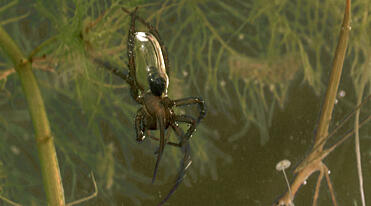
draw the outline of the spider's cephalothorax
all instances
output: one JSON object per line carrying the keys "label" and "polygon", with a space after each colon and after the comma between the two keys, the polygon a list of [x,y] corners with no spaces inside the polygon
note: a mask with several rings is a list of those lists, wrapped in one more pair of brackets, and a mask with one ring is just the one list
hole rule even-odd
{"label": "spider's cephalothorax", "polygon": [[[152,184],[155,180],[160,161],[166,144],[178,147],[183,151],[184,157],[181,162],[181,169],[174,185],[166,197],[160,204],[161,205],[168,199],[182,181],[186,170],[191,163],[190,156],[190,149],[189,140],[201,119],[206,115],[206,107],[201,97],[189,97],[177,100],[171,100],[167,95],[167,90],[169,82],[170,72],[169,62],[167,52],[157,30],[150,24],[140,17],[136,15],[136,9],[132,12],[124,8],[121,9],[131,16],[130,26],[128,34],[127,49],[129,72],[122,72],[122,69],[117,68],[106,62],[96,58],[93,58],[95,62],[109,70],[123,79],[130,85],[130,89],[131,95],[136,102],[143,105],[138,111],[135,119],[136,139],[139,142],[145,141],[145,136],[160,142],[159,148],[156,152],[157,158],[152,180]],[[199,116],[195,118],[189,115],[178,115],[173,111],[173,107],[183,106],[197,104],[199,108]],[[164,134],[171,128],[180,139],[178,143],[168,141]],[[140,21],[148,30],[148,32],[136,32],[135,25],[136,20]],[[178,123],[185,123],[190,125],[188,129],[185,133],[178,125]],[[160,130],[160,138],[155,137],[150,134],[149,130]]]}

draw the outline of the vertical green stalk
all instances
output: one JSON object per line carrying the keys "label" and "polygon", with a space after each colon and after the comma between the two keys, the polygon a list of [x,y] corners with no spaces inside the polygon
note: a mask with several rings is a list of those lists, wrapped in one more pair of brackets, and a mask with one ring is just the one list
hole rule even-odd
{"label": "vertical green stalk", "polygon": [[16,71],[20,79],[22,86],[25,95],[33,125],[35,130],[37,146],[44,186],[48,203],[48,205],[56,206],[65,205],[64,193],[60,173],[59,167],[54,144],[46,112],[39,88],[31,67],[31,63],[25,58],[15,43],[1,26],[0,28],[0,46],[13,62]]}
{"label": "vertical green stalk", "polygon": [[346,51],[351,27],[350,24],[351,0],[346,0],[346,4],[344,16],[339,38],[333,61],[332,68],[328,85],[324,102],[322,106],[321,114],[318,128],[317,129],[317,133],[315,138],[315,142],[314,149],[318,146],[319,150],[322,150],[325,143],[326,143],[325,139],[327,138],[328,134],[329,123],[330,123],[337,93],[340,81]]}

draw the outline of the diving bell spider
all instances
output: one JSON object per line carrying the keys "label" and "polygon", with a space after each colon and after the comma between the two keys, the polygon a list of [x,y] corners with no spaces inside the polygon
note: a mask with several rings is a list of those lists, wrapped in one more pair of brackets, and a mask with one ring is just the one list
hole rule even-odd
{"label": "diving bell spider", "polygon": [[[137,8],[132,12],[124,8],[121,9],[131,16],[130,25],[128,34],[127,49],[129,73],[121,71],[108,63],[95,58],[94,61],[109,70],[123,79],[130,85],[130,89],[131,95],[135,101],[143,106],[137,112],[135,119],[136,138],[137,142],[143,142],[146,136],[157,141],[161,141],[158,151],[156,151],[157,159],[153,174],[152,184],[155,180],[160,161],[166,144],[181,148],[184,154],[184,157],[181,163],[181,168],[175,184],[165,199],[160,204],[165,202],[175,190],[183,179],[185,171],[191,163],[190,156],[189,140],[201,119],[206,115],[206,107],[204,101],[199,97],[192,97],[176,100],[171,100],[167,95],[167,90],[169,82],[169,62],[166,49],[162,42],[157,29],[140,17],[136,15]],[[135,58],[135,41],[141,41],[149,44],[155,54],[153,59],[146,59],[146,73],[149,86],[149,90],[145,91],[142,85],[138,82]],[[197,104],[199,108],[199,114],[197,119],[189,115],[178,115],[173,112],[173,107],[183,106],[192,104]],[[165,136],[166,131],[170,126],[181,139],[179,143],[170,142]],[[135,25],[136,20],[140,21],[149,31],[147,32],[136,32]],[[186,133],[178,126],[178,123],[185,123],[191,125]],[[160,138],[150,135],[149,131],[160,129]]]}

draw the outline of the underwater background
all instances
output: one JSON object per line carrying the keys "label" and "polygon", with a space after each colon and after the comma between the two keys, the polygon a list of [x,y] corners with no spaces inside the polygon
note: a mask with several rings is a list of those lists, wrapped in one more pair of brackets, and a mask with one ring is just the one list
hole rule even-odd
{"label": "underwater background", "polygon": [[[192,163],[183,182],[165,205],[270,205],[287,190],[283,175],[274,168],[281,159],[289,159],[293,165],[286,170],[289,180],[293,180],[293,171],[311,150],[342,20],[345,2],[336,0],[231,0],[128,1],[110,0],[60,0],[56,1],[38,0],[5,0],[0,2],[0,23],[25,54],[33,57],[32,67],[39,85],[54,138],[66,201],[71,202],[95,192],[89,173],[93,172],[99,191],[97,197],[80,205],[156,205],[164,198],[174,183],[183,156],[180,149],[166,146],[155,184],[151,184],[158,142],[148,140],[138,145],[135,140],[134,117],[140,106],[132,99],[126,82],[94,64],[85,53],[86,47],[99,51],[106,60],[127,70],[127,36],[130,17],[120,7],[132,10],[138,5],[138,14],[156,27],[168,51],[171,69],[170,73],[169,98],[176,99],[192,96],[202,96],[208,107],[207,114],[190,140]],[[34,132],[21,84],[11,62],[0,49],[0,195],[23,205],[46,205]],[[371,17],[371,2],[367,0],[353,0],[352,5],[352,27],[337,102],[330,128],[330,132],[356,107],[361,88],[365,88],[365,97],[371,93]],[[339,205],[361,205],[354,147],[354,138],[350,138],[327,157],[324,161],[331,171],[331,178]],[[360,130],[361,152],[366,202],[371,202],[371,149],[371,127],[369,123]],[[301,187],[294,200],[297,205],[312,205],[317,173]],[[323,180],[318,205],[332,205],[328,189]],[[354,126],[352,119],[328,142],[333,143]],[[371,114],[371,104],[367,103],[361,110],[361,118]],[[196,108],[177,109],[176,113],[196,114]],[[137,21],[137,31],[146,31],[145,27]],[[366,74],[366,81],[359,81]],[[173,133],[171,139],[178,140]]]}

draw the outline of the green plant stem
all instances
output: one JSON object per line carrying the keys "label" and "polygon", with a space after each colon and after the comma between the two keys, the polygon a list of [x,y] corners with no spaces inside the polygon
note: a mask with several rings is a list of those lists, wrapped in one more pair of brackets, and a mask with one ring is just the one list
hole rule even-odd
{"label": "green plant stem", "polygon": [[[351,0],[346,0],[346,4],[343,21],[337,46],[333,62],[329,81],[324,102],[322,106],[321,114],[314,145],[310,154],[306,156],[305,160],[295,169],[294,173],[297,173],[294,181],[291,185],[291,192],[286,192],[285,195],[278,200],[282,205],[289,205],[293,204],[293,199],[296,193],[305,180],[311,176],[315,172],[319,170],[321,174],[328,171],[327,167],[323,164],[322,160],[340,144],[348,138],[348,135],[339,141],[330,148],[324,151],[323,148],[328,139],[328,130],[334,106],[336,95],[340,81],[340,79],[348,41],[350,29],[350,22]],[[316,194],[318,194],[322,177],[318,179],[314,198],[313,199],[313,205],[316,205],[318,197]],[[329,178],[326,174],[326,177],[333,202],[335,206],[337,205]]]}
{"label": "green plant stem", "polygon": [[25,96],[32,121],[35,131],[38,152],[42,174],[44,187],[46,194],[48,205],[56,206],[65,205],[64,193],[54,144],[46,112],[39,88],[31,67],[31,63],[26,59],[15,43],[3,28],[0,26],[0,46],[3,50],[6,53],[13,63],[16,71],[20,79]]}
{"label": "green plant stem", "polygon": [[56,36],[54,36],[50,38],[45,41],[35,48],[31,53],[28,58],[28,60],[32,60],[33,57],[37,54],[45,47],[52,43],[57,39]]}
{"label": "green plant stem", "polygon": [[[360,193],[361,198],[362,206],[366,206],[363,177],[361,156],[360,145],[359,129],[360,127],[359,122],[360,114],[360,110],[357,110],[355,119],[354,123],[355,131],[355,146],[356,160],[358,177],[359,181]],[[371,55],[368,55],[368,57],[364,66],[362,70],[364,70],[363,74],[360,78],[359,88],[356,92],[357,96],[357,104],[360,104],[362,101],[362,99],[367,82],[370,75],[367,73],[369,72],[368,67],[370,61],[370,57]]]}
{"label": "green plant stem", "polygon": [[[346,0],[346,6],[342,25],[338,42],[332,66],[332,68],[328,85],[324,102],[322,106],[321,114],[319,124],[316,135],[315,139],[315,143],[314,147],[319,147],[321,151],[323,147],[326,142],[322,139],[326,139],[328,135],[328,130],[331,119],[335,101],[340,81],[347,45],[349,37],[350,25],[350,16],[351,0]],[[318,145],[319,142],[323,142],[322,145]]]}

